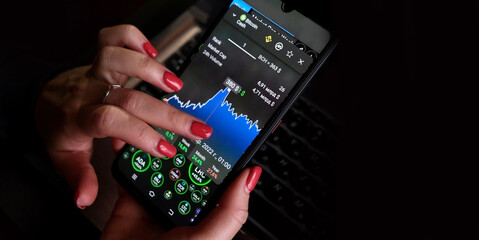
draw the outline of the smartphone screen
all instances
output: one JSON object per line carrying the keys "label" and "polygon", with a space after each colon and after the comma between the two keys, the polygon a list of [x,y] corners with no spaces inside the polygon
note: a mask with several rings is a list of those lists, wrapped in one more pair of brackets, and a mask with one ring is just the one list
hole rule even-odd
{"label": "smartphone screen", "polygon": [[291,95],[299,89],[299,82],[304,83],[306,76],[311,73],[311,68],[316,65],[321,53],[329,41],[330,33],[298,13],[282,13],[280,0],[252,1],[235,0],[230,3],[227,11],[191,57],[190,61],[180,75],[185,85],[180,91],[159,96],[163,101],[202,120],[213,128],[213,133],[209,139],[193,141],[165,129],[155,128],[163,137],[178,149],[175,158],[156,158],[133,146],[127,146],[117,160],[117,170],[151,203],[155,206],[176,225],[190,225],[195,223],[218,188],[238,165],[244,166],[246,152],[258,145],[265,131],[270,131],[279,120],[276,116],[285,103],[293,100]]}

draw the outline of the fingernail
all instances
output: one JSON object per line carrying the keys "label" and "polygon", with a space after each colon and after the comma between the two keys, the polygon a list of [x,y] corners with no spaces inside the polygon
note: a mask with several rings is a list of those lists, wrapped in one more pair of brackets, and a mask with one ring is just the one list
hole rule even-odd
{"label": "fingernail", "polygon": [[201,137],[199,138],[205,139],[209,138],[211,135],[213,130],[212,127],[209,126],[203,123],[196,121],[194,121],[191,125],[190,129],[192,133],[196,136]]}
{"label": "fingernail", "polygon": [[143,47],[146,52],[150,57],[155,58],[158,54],[157,50],[155,49],[149,41],[145,41],[143,45]]}
{"label": "fingernail", "polygon": [[162,139],[161,139],[158,144],[157,147],[158,151],[163,155],[167,157],[172,158],[175,156],[177,151],[175,147],[168,142]]}
{"label": "fingernail", "polygon": [[165,71],[163,77],[163,79],[166,85],[171,89],[175,91],[179,91],[182,88],[183,84],[182,80],[180,80],[177,76],[172,73],[168,71]]}
{"label": "fingernail", "polygon": [[247,178],[246,182],[246,186],[249,192],[253,191],[260,177],[262,172],[262,168],[258,166],[254,166],[251,170]]}
{"label": "fingernail", "polygon": [[79,193],[80,192],[76,191],[74,198],[75,203],[78,208],[83,210],[87,207],[86,206],[81,204],[79,198]]}

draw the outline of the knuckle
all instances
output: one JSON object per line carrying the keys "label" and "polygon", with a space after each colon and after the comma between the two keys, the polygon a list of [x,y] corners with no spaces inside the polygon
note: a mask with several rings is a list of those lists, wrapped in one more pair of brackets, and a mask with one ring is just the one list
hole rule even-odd
{"label": "knuckle", "polygon": [[152,61],[153,61],[149,56],[145,55],[139,55],[138,58],[138,70],[143,73],[149,73],[152,65]]}
{"label": "knuckle", "polygon": [[91,122],[89,125],[91,129],[90,130],[97,133],[101,135],[107,135],[117,119],[118,109],[113,106],[105,105],[93,111],[91,115]]}
{"label": "knuckle", "polygon": [[137,139],[141,142],[145,142],[143,143],[149,142],[152,138],[151,131],[155,131],[153,129],[149,127],[144,125],[139,125],[135,132],[136,137],[135,135],[136,140]]}
{"label": "knuckle", "polygon": [[166,116],[167,122],[171,128],[172,127],[177,126],[177,124],[181,124],[182,123],[181,118],[181,112],[175,108],[172,107],[167,109],[169,110],[166,112]]}
{"label": "knuckle", "polygon": [[235,220],[238,224],[243,225],[246,223],[248,216],[248,210],[246,209],[238,209],[233,216]]}
{"label": "knuckle", "polygon": [[168,129],[178,133],[179,134],[188,134],[189,132],[188,127],[189,129],[189,123],[191,119],[190,115],[175,108],[170,106],[167,110],[163,112],[164,115],[162,119],[164,119],[163,125]]}
{"label": "knuckle", "polygon": [[110,27],[105,27],[101,29],[100,29],[98,33],[98,39],[100,39],[101,40],[106,34],[107,36],[108,31],[112,28]]}
{"label": "knuckle", "polygon": [[127,78],[127,76],[120,72],[117,65],[114,60],[122,54],[120,48],[113,46],[106,46],[101,48],[95,59],[94,63],[91,70],[88,72],[93,76],[102,79],[111,84],[119,84],[123,85]]}
{"label": "knuckle", "polygon": [[101,63],[106,63],[110,62],[112,58],[115,54],[115,47],[110,46],[106,46],[102,48],[101,48],[97,56],[97,61],[99,61]]}
{"label": "knuckle", "polygon": [[126,32],[124,33],[131,34],[132,34],[138,31],[139,31],[138,28],[133,25],[129,24],[124,24],[120,26],[124,29],[122,30]]}
{"label": "knuckle", "polygon": [[93,72],[97,72],[99,70],[103,69],[111,64],[112,60],[115,56],[116,52],[116,48],[112,46],[105,46],[100,49],[96,57],[95,58],[94,63],[92,68],[96,68],[94,69],[98,70]]}
{"label": "knuckle", "polygon": [[128,111],[136,110],[140,108],[141,106],[141,98],[137,92],[135,91],[128,91],[124,96],[120,98],[119,107],[120,107]]}

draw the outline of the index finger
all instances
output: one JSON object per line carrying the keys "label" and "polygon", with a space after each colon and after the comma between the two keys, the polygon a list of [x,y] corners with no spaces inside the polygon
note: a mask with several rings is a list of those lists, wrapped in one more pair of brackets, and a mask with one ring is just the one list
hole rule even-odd
{"label": "index finger", "polygon": [[141,53],[120,47],[107,46],[101,49],[88,73],[91,76],[100,81],[112,84],[124,85],[127,76],[135,77],[148,82],[162,89],[167,92],[179,91],[183,87],[183,82],[161,64],[155,60]]}
{"label": "index finger", "polygon": [[98,48],[101,49],[107,46],[127,47],[138,52],[144,53],[153,58],[157,56],[158,53],[141,31],[136,27],[132,25],[128,24],[124,24],[111,27],[107,27],[100,30],[98,36]]}

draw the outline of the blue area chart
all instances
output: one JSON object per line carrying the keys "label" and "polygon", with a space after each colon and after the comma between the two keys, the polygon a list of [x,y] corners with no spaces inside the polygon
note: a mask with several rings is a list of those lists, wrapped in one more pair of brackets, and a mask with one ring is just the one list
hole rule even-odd
{"label": "blue area chart", "polygon": [[203,141],[214,149],[217,154],[222,157],[231,164],[234,165],[251,143],[260,131],[257,120],[255,121],[250,120],[247,115],[239,114],[234,112],[234,107],[226,99],[231,91],[228,87],[216,93],[214,96],[204,103],[200,103],[182,102],[176,94],[166,99],[169,104],[204,121],[213,128],[213,133],[211,137]]}

